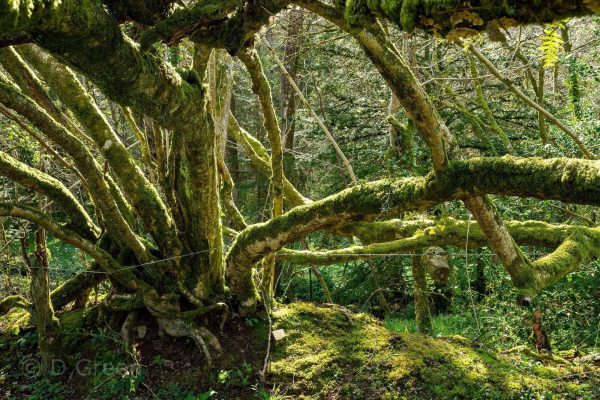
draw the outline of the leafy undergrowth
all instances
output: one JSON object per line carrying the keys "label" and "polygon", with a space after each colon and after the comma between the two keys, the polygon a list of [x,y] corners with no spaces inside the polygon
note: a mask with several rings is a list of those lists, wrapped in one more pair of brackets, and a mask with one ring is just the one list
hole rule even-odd
{"label": "leafy undergrowth", "polygon": [[115,331],[93,327],[98,316],[89,311],[70,312],[59,315],[68,340],[75,352],[74,359],[90,359],[83,374],[70,370],[51,382],[29,373],[24,367],[37,359],[35,333],[27,328],[27,314],[17,310],[0,318],[0,399],[163,399],[167,400],[250,399],[581,399],[594,399],[600,397],[600,369],[592,366],[562,366],[544,363],[518,355],[498,355],[476,348],[467,339],[456,337],[430,339],[417,334],[391,332],[378,321],[364,314],[354,314],[340,307],[321,306],[308,303],[280,305],[274,312],[274,329],[285,329],[286,337],[274,344],[266,388],[260,384],[259,375],[266,349],[267,322],[261,318],[234,319],[218,337],[224,349],[222,355],[213,355],[213,368],[209,370],[203,355],[190,340],[161,336],[151,320],[142,321],[148,329],[144,339],[137,341],[134,354],[123,344]]}

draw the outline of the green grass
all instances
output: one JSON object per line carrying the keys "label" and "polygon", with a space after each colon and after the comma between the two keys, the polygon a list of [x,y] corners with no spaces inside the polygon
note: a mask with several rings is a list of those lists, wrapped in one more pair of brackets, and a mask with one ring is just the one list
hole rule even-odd
{"label": "green grass", "polygon": [[[469,338],[475,338],[477,335],[476,329],[473,325],[471,320],[462,315],[456,314],[449,314],[445,315],[432,316],[433,336],[447,336],[460,335]],[[414,319],[400,318],[393,318],[385,319],[384,326],[391,331],[397,333],[418,333],[418,328]]]}

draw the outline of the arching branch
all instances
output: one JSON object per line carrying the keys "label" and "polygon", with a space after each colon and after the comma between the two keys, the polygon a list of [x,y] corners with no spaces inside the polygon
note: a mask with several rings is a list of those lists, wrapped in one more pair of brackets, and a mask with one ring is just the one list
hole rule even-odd
{"label": "arching branch", "polygon": [[[389,221],[371,224],[372,229],[377,226],[388,233],[405,236],[397,240],[319,252],[281,249],[277,256],[291,263],[302,264],[319,264],[323,265],[369,259],[380,256],[393,257],[399,254],[409,254],[421,251],[432,246],[454,246],[462,248],[467,244],[471,249],[487,246],[488,242],[480,227],[474,222],[446,218],[438,221]],[[600,256],[600,249],[597,245],[600,241],[600,229],[569,225],[554,225],[537,221],[505,221],[505,225],[518,244],[555,249],[552,253],[529,264],[524,268],[508,271],[518,292],[522,296],[534,297],[537,293],[565,275],[573,271],[585,261]]]}
{"label": "arching branch", "polygon": [[[233,114],[230,114],[228,129],[228,133],[241,145],[253,166],[262,173],[267,176],[271,176],[271,160],[268,152],[260,142],[239,125]],[[284,175],[283,180],[283,191],[286,203],[293,207],[300,205],[312,203],[311,199],[305,198],[290,182]]]}
{"label": "arching branch", "polygon": [[51,232],[55,237],[64,242],[73,245],[97,261],[104,271],[112,275],[119,283],[133,291],[138,291],[151,300],[158,296],[153,288],[149,285],[135,276],[132,269],[125,268],[105,251],[101,249],[93,243],[83,238],[72,231],[53,220],[45,214],[34,208],[18,205],[6,203],[0,203],[0,216],[8,216],[27,220],[36,224]]}
{"label": "arching branch", "polygon": [[[377,235],[382,241],[360,246],[356,246],[340,249],[316,252],[282,249],[277,256],[291,263],[314,263],[323,265],[346,261],[367,259],[379,255],[393,255],[399,253],[411,253],[433,246],[452,246],[463,248],[467,244],[472,249],[487,246],[487,241],[480,227],[474,222],[459,220],[452,218],[446,218],[439,220],[419,220],[409,221],[397,220],[369,223],[370,230],[378,230],[384,234]],[[558,247],[570,236],[576,233],[580,233],[587,237],[600,237],[600,229],[569,225],[555,225],[537,221],[505,221],[507,228],[518,244],[537,247],[552,248]],[[387,240],[395,237],[399,237],[394,240]]]}
{"label": "arching branch", "polygon": [[49,86],[53,88],[60,99],[74,114],[107,161],[113,173],[117,178],[123,191],[147,228],[157,242],[162,244],[165,237],[174,235],[174,228],[169,214],[157,191],[145,177],[124,145],[103,114],[69,68],[55,60],[51,55],[32,45],[28,45],[19,47],[19,52],[24,55],[26,60],[35,67]]}
{"label": "arching branch", "polygon": [[0,175],[4,176],[13,181],[37,192],[46,195],[57,203],[70,217],[70,222],[69,226],[80,235],[88,239],[93,240],[99,235],[99,229],[94,223],[83,207],[74,196],[61,182],[54,178],[15,159],[4,152],[0,152]]}
{"label": "arching branch", "polygon": [[[592,161],[568,159],[552,159],[503,157],[474,159],[466,161],[452,161],[444,171],[429,174],[425,177],[378,181],[351,188],[309,205],[298,207],[277,218],[265,223],[253,225],[241,232],[227,254],[227,277],[232,290],[244,301],[243,306],[250,310],[254,305],[251,266],[267,254],[279,250],[286,244],[299,239],[312,232],[355,220],[361,220],[409,211],[422,211],[434,205],[453,200],[486,194],[494,194],[562,200],[566,202],[600,205],[600,166]],[[510,272],[510,265],[505,265]]]}
{"label": "arching branch", "polygon": [[48,137],[60,146],[72,157],[80,171],[86,171],[86,187],[89,191],[97,206],[102,212],[102,216],[108,223],[107,229],[117,233],[116,239],[132,249],[142,262],[146,262],[152,258],[149,251],[132,229],[130,222],[126,220],[113,196],[110,188],[92,154],[80,140],[53,119],[47,113],[31,100],[7,84],[0,81],[0,102],[14,110],[26,118]]}
{"label": "arching branch", "polygon": [[[408,65],[384,32],[374,20],[366,21],[362,18],[355,18],[347,12],[364,16],[366,4],[360,0],[359,3],[352,2],[346,4],[346,19],[342,18],[340,8],[327,6],[318,1],[303,1],[304,6],[312,10],[348,32],[358,41],[367,56],[373,63],[399,100],[420,134],[431,149],[433,168],[438,173],[442,173],[449,166],[448,162],[454,158],[457,149],[456,142]],[[527,267],[529,262],[510,236],[490,198],[476,196],[465,196],[462,200],[484,231],[491,247],[508,270],[516,270]],[[457,5],[452,2],[444,5],[452,9]],[[419,2],[402,3],[418,7]],[[364,9],[353,9],[358,4]],[[411,8],[410,14],[416,10]],[[375,3],[369,4],[372,8]]]}

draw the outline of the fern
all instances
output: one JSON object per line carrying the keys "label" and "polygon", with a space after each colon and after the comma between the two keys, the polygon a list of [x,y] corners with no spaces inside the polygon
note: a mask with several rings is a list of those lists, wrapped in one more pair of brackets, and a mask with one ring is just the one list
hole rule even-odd
{"label": "fern", "polygon": [[557,64],[560,51],[564,42],[559,32],[559,29],[564,27],[564,22],[557,22],[546,25],[542,39],[542,43],[540,48],[542,55],[543,64],[544,68],[553,67]]}

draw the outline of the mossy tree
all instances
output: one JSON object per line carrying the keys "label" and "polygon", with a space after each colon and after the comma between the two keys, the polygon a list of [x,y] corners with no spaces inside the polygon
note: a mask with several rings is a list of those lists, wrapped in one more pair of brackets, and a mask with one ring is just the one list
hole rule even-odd
{"label": "mossy tree", "polygon": [[[327,3],[312,0],[198,1],[186,5],[166,0],[0,1],[0,6],[0,61],[7,75],[0,75],[0,101],[4,114],[21,122],[34,136],[59,148],[61,162],[80,176],[89,203],[84,205],[63,182],[4,153],[0,153],[0,174],[31,190],[47,196],[69,216],[65,222],[21,204],[0,203],[0,215],[29,220],[93,258],[93,272],[103,272],[115,290],[105,303],[107,309],[130,312],[146,308],[170,335],[192,337],[206,352],[206,342],[216,347],[213,335],[198,324],[205,313],[226,311],[229,300],[241,314],[254,313],[259,297],[254,280],[254,266],[262,260],[266,290],[272,291],[274,257],[284,246],[318,230],[351,237],[371,233],[365,245],[339,251],[371,254],[405,246],[413,251],[444,243],[444,228],[458,233],[446,241],[464,241],[464,223],[460,221],[430,227],[438,235],[423,235],[391,220],[401,212],[426,210],[445,201],[462,200],[479,224],[480,241],[470,240],[470,244],[489,245],[498,255],[522,297],[531,297],[587,260],[598,257],[600,234],[595,228],[558,228],[552,225],[504,223],[487,194],[499,194],[600,205],[600,168],[596,162],[578,159],[494,158],[460,160],[456,141],[401,54],[397,51],[379,22],[385,20],[409,32],[418,27],[457,39],[485,30],[493,31],[510,25],[547,22],[570,16],[588,15],[598,11],[598,1],[483,1],[471,4],[457,1],[354,1]],[[320,15],[354,38],[386,82],[431,151],[433,170],[425,176],[364,183],[314,202],[301,195],[285,177],[280,128],[273,105],[271,90],[254,46],[255,36],[276,15],[292,3]],[[228,133],[241,145],[256,168],[269,176],[272,195],[272,218],[267,222],[246,226],[230,195],[232,182],[223,161],[224,134]],[[259,100],[270,151],[240,126],[228,107],[232,89],[217,59],[225,56],[222,49],[239,58],[247,68]],[[81,74],[120,107],[139,143],[142,157],[136,158],[75,73]],[[55,309],[61,309],[99,281],[83,272],[50,295]],[[186,70],[174,67],[162,53],[163,45],[173,46],[185,39],[194,44]],[[532,262],[521,252],[518,242],[542,243],[556,249],[551,255]],[[327,253],[281,251],[281,256],[314,263],[336,260],[335,250]],[[235,227],[235,238],[225,255],[221,204]],[[8,298],[0,303],[0,310],[24,304],[23,299]],[[375,218],[389,218],[384,227],[370,221]]]}

